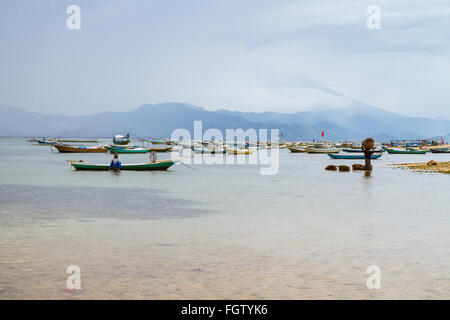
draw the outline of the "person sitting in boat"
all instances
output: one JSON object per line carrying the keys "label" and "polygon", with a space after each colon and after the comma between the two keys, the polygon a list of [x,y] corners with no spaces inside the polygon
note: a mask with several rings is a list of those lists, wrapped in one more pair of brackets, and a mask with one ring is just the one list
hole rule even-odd
{"label": "person sitting in boat", "polygon": [[121,163],[118,156],[117,151],[116,153],[115,151],[114,156],[110,164],[109,170],[119,171],[121,167]]}

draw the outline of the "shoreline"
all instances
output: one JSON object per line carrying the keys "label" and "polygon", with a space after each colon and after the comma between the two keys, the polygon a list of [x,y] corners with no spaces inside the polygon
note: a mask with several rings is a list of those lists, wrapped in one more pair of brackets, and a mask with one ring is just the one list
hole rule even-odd
{"label": "shoreline", "polygon": [[437,162],[433,160],[431,160],[427,162],[413,163],[392,164],[388,164],[388,166],[394,166],[400,168],[406,168],[414,170],[418,170],[428,172],[435,172],[439,173],[450,174],[450,161],[445,161]]}

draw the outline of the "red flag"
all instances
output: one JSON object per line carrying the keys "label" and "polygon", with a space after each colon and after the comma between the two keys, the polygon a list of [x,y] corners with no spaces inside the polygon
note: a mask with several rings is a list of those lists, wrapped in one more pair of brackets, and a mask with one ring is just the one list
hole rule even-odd
{"label": "red flag", "polygon": [[441,137],[441,142],[443,146],[444,144],[443,137]]}
{"label": "red flag", "polygon": [[324,131],[322,131],[321,134],[322,137],[324,137]]}
{"label": "red flag", "polygon": [[283,133],[281,133],[281,137],[283,137]]}

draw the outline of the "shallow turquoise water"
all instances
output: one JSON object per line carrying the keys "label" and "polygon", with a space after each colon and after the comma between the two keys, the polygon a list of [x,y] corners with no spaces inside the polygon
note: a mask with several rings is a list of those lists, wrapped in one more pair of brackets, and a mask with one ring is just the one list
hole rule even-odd
{"label": "shallow turquoise water", "polygon": [[[257,165],[175,165],[166,172],[122,172],[118,175],[107,172],[75,172],[69,166],[65,160],[73,159],[107,163],[112,157],[108,154],[59,154],[44,146],[33,146],[21,139],[0,139],[0,245],[0,298],[289,298],[448,298],[450,286],[450,229],[450,175],[425,173],[387,167],[388,163],[450,160],[450,154],[410,155],[383,155],[382,160],[373,160],[374,170],[369,178],[361,172],[325,172],[325,165],[361,163],[357,160],[332,160],[326,155],[295,154],[280,149],[280,167],[277,175],[261,176]],[[83,291],[76,297],[63,292],[66,277],[64,271],[68,264],[78,264],[84,271]],[[382,290],[369,290],[366,286],[366,268],[370,265],[379,265],[382,271]],[[149,155],[120,155],[122,162],[145,162]]]}

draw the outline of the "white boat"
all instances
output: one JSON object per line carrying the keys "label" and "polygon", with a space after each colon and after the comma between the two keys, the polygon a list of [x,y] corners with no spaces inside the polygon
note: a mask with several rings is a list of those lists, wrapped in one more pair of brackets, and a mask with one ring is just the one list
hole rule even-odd
{"label": "white boat", "polygon": [[125,136],[121,135],[115,135],[113,139],[113,143],[117,145],[126,145],[130,143],[129,135]]}
{"label": "white boat", "polygon": [[306,152],[308,153],[312,153],[317,154],[315,153],[321,154],[338,153],[342,150],[341,149],[332,147],[325,148],[321,147],[312,147],[308,148],[305,148]]}
{"label": "white boat", "polygon": [[205,154],[213,154],[224,153],[226,152],[225,149],[211,149],[199,147],[195,148],[196,147],[192,147],[192,151],[193,149],[194,153]]}

